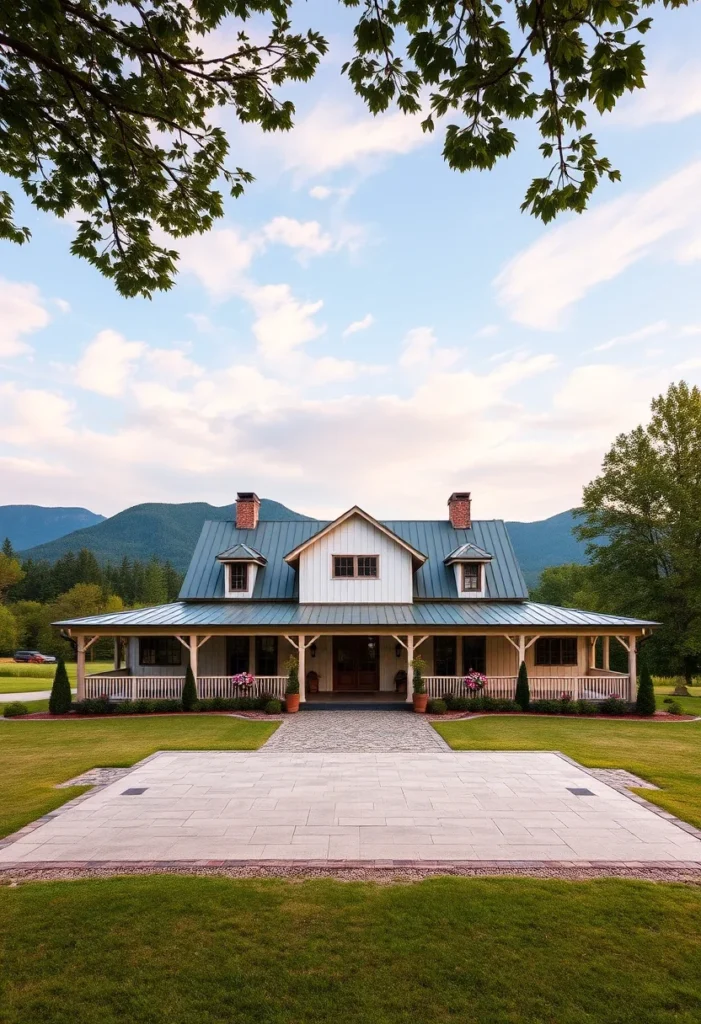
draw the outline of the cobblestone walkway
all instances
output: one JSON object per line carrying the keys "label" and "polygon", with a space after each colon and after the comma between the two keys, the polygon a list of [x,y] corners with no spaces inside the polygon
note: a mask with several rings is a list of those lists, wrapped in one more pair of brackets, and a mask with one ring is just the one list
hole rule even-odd
{"label": "cobblestone walkway", "polygon": [[280,752],[328,752],[351,753],[376,752],[427,752],[446,751],[451,749],[423,717],[407,711],[303,711],[285,718],[281,726],[265,745],[262,750]]}

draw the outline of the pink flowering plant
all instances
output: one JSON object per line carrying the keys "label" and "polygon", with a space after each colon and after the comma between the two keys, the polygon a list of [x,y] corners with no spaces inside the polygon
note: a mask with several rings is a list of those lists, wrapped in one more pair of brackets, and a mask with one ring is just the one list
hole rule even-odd
{"label": "pink flowering plant", "polygon": [[247,689],[253,686],[255,682],[255,677],[251,674],[247,672],[242,672],[232,676],[232,682],[235,687],[242,689]]}
{"label": "pink flowering plant", "polygon": [[470,696],[476,695],[483,689],[487,682],[487,676],[477,671],[471,670],[463,678],[464,685]]}

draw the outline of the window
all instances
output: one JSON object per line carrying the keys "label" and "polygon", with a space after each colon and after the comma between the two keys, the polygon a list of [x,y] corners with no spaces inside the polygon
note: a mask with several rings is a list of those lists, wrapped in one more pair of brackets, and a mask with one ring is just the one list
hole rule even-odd
{"label": "window", "polygon": [[457,649],[456,638],[452,636],[434,636],[434,674],[438,676],[454,676],[456,673],[456,655]]}
{"label": "window", "polygon": [[333,558],[333,578],[339,579],[348,578],[378,578],[378,565],[379,559],[377,555],[368,555],[358,556],[346,555],[340,556],[336,554]]}
{"label": "window", "polygon": [[486,637],[482,636],[465,636],[463,639],[463,672],[466,673],[472,670],[486,674]]}
{"label": "window", "polygon": [[535,664],[543,666],[576,665],[578,660],[577,653],[577,637],[540,637],[535,643]]}
{"label": "window", "polygon": [[249,636],[230,636],[226,638],[227,644],[227,664],[228,674],[233,675],[243,672],[249,672]]}
{"label": "window", "polygon": [[140,655],[140,665],[149,666],[181,666],[182,652],[182,645],[176,637],[150,637],[140,639],[139,645]]}
{"label": "window", "polygon": [[278,651],[278,638],[275,636],[257,636],[255,639],[255,671],[256,675],[265,676],[270,676],[277,675]]}
{"label": "window", "polygon": [[243,592],[248,591],[248,564],[244,562],[234,562],[229,565],[229,589],[231,593],[236,591]]}
{"label": "window", "polygon": [[477,563],[464,563],[462,569],[463,569],[462,580],[462,588],[463,592],[473,592],[481,590],[481,580],[482,566]]}

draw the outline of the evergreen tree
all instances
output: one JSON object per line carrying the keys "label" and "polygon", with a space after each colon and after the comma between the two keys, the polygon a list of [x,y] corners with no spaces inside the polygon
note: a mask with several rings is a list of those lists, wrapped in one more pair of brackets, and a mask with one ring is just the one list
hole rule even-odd
{"label": "evergreen tree", "polygon": [[13,558],[15,554],[12,544],[8,536],[3,540],[2,549],[2,554],[9,558]]}
{"label": "evergreen tree", "polygon": [[188,665],[182,692],[182,703],[184,711],[190,711],[194,710],[197,704],[198,698],[195,678],[191,666]]}
{"label": "evergreen tree", "polygon": [[528,675],[525,662],[521,662],[518,674],[515,697],[515,701],[520,707],[522,711],[527,711],[530,703],[530,695]]}
{"label": "evergreen tree", "polygon": [[650,716],[654,715],[656,708],[656,702],[652,678],[649,667],[646,653],[643,651],[640,658],[640,672],[636,703],[636,714],[643,716]]}
{"label": "evergreen tree", "polygon": [[70,685],[65,665],[63,658],[59,658],[57,665],[50,698],[49,703],[49,710],[51,714],[64,714],[70,711],[72,700]]}
{"label": "evergreen tree", "polygon": [[167,603],[167,590],[163,565],[155,559],[151,559],[147,565],[144,572],[144,588],[140,599],[147,605],[158,605]]}

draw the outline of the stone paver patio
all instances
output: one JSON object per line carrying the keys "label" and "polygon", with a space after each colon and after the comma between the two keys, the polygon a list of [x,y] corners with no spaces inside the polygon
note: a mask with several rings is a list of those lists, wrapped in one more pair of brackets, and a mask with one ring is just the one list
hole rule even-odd
{"label": "stone paver patio", "polygon": [[122,779],[84,796],[0,845],[0,868],[10,864],[90,862],[294,861],[375,862],[617,862],[701,862],[701,839],[640,801],[618,792],[556,752],[400,752],[296,753],[268,747],[258,752],[162,752],[146,760]]}

